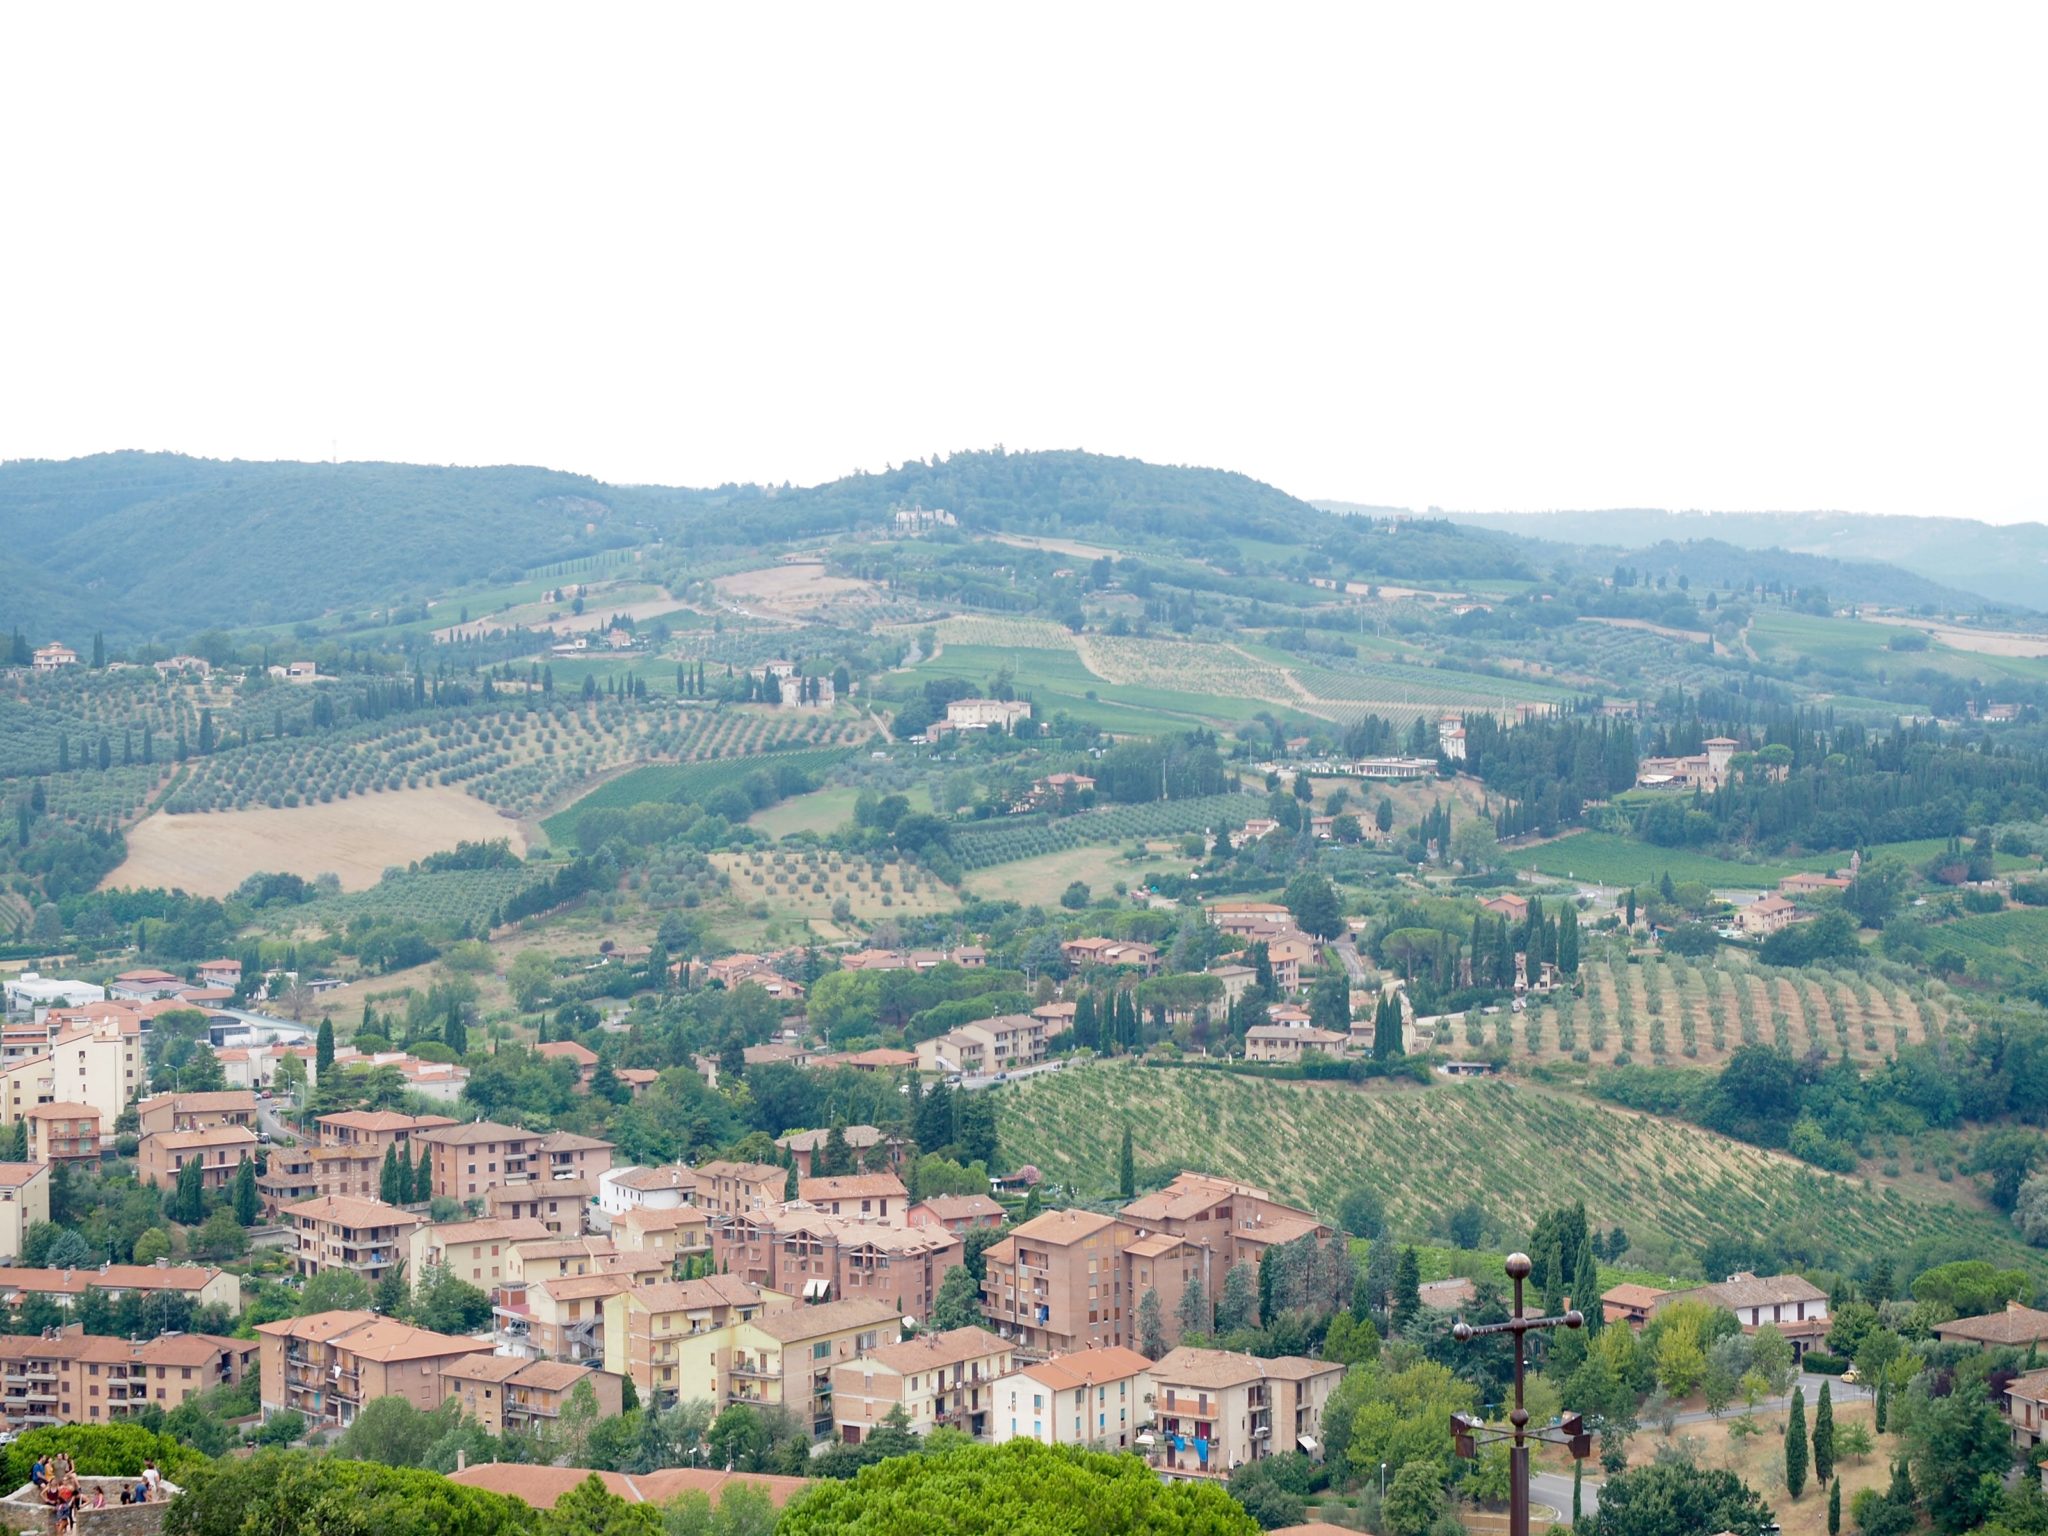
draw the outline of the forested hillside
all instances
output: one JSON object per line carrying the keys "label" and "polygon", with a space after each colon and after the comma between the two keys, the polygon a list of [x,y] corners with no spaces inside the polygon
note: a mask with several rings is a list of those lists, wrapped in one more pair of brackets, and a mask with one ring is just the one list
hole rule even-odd
{"label": "forested hillside", "polygon": [[40,634],[88,624],[118,637],[185,636],[202,627],[288,622],[351,607],[425,598],[462,583],[650,538],[677,525],[689,493],[609,487],[585,476],[525,467],[460,468],[368,463],[324,464],[210,461],[171,454],[116,453],[69,461],[17,461],[0,464],[0,536],[11,562],[0,590],[0,623]]}

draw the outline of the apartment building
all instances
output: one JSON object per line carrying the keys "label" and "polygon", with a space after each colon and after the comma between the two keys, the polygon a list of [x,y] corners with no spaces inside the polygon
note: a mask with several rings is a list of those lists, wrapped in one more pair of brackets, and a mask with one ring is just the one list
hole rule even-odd
{"label": "apartment building", "polygon": [[1314,1455],[1320,1448],[1321,1414],[1346,1369],[1341,1363],[1290,1357],[1263,1359],[1233,1352],[1179,1347],[1151,1367],[1157,1440],[1150,1456],[1165,1476],[1223,1476],[1239,1464],[1298,1449]]}
{"label": "apartment building", "polygon": [[898,1227],[907,1226],[910,1201],[906,1187],[895,1174],[885,1172],[799,1179],[798,1198],[819,1212],[845,1220],[876,1223]]}
{"label": "apartment building", "polygon": [[611,1141],[556,1129],[539,1138],[532,1176],[537,1180],[585,1180],[594,1187],[604,1174],[612,1168],[615,1144]]}
{"label": "apartment building", "polygon": [[694,1171],[680,1164],[652,1167],[632,1166],[611,1168],[600,1175],[597,1182],[597,1208],[604,1216],[615,1217],[637,1209],[673,1209],[694,1202],[698,1181]]}
{"label": "apartment building", "polygon": [[55,1101],[55,1077],[53,1061],[47,1047],[47,1039],[38,1032],[35,1051],[7,1058],[0,1066],[0,1123],[11,1124],[23,1118],[28,1110]]}
{"label": "apartment building", "polygon": [[1015,1014],[969,1023],[917,1045],[918,1065],[921,1071],[989,1075],[1030,1065],[1045,1059],[1046,1023],[1028,1014]]}
{"label": "apartment building", "polygon": [[176,1187],[187,1165],[199,1164],[203,1189],[213,1193],[224,1189],[232,1182],[244,1157],[253,1159],[257,1144],[255,1133],[243,1125],[224,1125],[207,1129],[161,1132],[143,1136],[138,1150],[136,1176],[140,1184],[166,1190]]}
{"label": "apartment building", "polygon": [[717,1403],[724,1394],[730,1357],[732,1324],[749,1321],[769,1311],[792,1309],[793,1299],[724,1274],[694,1280],[635,1287],[604,1300],[602,1360],[608,1373],[631,1377],[643,1402],[662,1405],[697,1396]]}
{"label": "apartment building", "polygon": [[1122,1249],[1139,1235],[1136,1229],[1111,1216],[1078,1210],[1044,1212],[986,1250],[982,1308],[987,1320],[1024,1352],[1049,1355],[1126,1343],[1126,1298],[1123,1286]]}
{"label": "apartment building", "polygon": [[450,1361],[442,1369],[446,1394],[458,1402],[464,1415],[478,1420],[493,1437],[510,1432],[537,1433],[554,1427],[575,1389],[588,1381],[601,1415],[609,1418],[621,1412],[622,1387],[620,1378],[583,1364],[523,1359],[501,1355],[477,1354]]}
{"label": "apartment building", "polygon": [[415,1144],[428,1150],[431,1194],[438,1198],[481,1201],[488,1190],[509,1183],[531,1180],[542,1134],[481,1119],[419,1132],[414,1138]]}
{"label": "apartment building", "polygon": [[782,1406],[810,1427],[814,1438],[829,1435],[833,1429],[833,1375],[837,1365],[874,1350],[900,1333],[900,1319],[893,1305],[880,1300],[857,1298],[768,1312],[729,1325],[732,1337],[722,1395],[715,1402]]}
{"label": "apartment building", "polygon": [[330,1195],[286,1208],[282,1214],[297,1234],[295,1272],[306,1278],[334,1269],[346,1269],[373,1285],[389,1267],[407,1260],[413,1232],[422,1224],[420,1217],[377,1200]]}
{"label": "apartment building", "polygon": [[98,1111],[85,1104],[50,1104],[32,1105],[21,1117],[26,1126],[27,1151],[30,1161],[49,1163],[64,1161],[98,1163],[101,1153],[101,1121]]}
{"label": "apartment building", "polygon": [[110,1422],[154,1405],[167,1413],[194,1395],[242,1380],[258,1354],[256,1344],[198,1334],[171,1333],[146,1341],[85,1334],[77,1324],[33,1336],[0,1336],[0,1416],[15,1430],[56,1424]]}
{"label": "apartment building", "polygon": [[594,1187],[589,1179],[560,1177],[525,1181],[494,1186],[485,1191],[481,1203],[487,1218],[506,1221],[538,1221],[550,1234],[575,1236],[585,1230]]}
{"label": "apartment building", "polygon": [[90,1022],[54,1035],[50,1048],[51,1094],[47,1102],[83,1103],[99,1111],[104,1124],[114,1123],[146,1082],[140,1020],[127,1014],[97,1016]]}
{"label": "apartment building", "polygon": [[595,1361],[603,1358],[603,1313],[609,1298],[665,1281],[670,1273],[664,1268],[619,1264],[584,1275],[528,1281],[520,1298],[493,1306],[507,1339],[523,1352],[558,1359]]}
{"label": "apartment building", "polygon": [[1152,1364],[1143,1355],[1122,1346],[1088,1350],[1021,1365],[996,1383],[989,1437],[994,1444],[1025,1436],[1048,1445],[1075,1445],[1113,1450],[1133,1450],[1139,1431],[1153,1420]]}
{"label": "apartment building", "polygon": [[316,1124],[321,1144],[328,1147],[356,1149],[374,1155],[380,1163],[384,1153],[393,1145],[406,1145],[423,1133],[456,1126],[461,1123],[447,1116],[435,1115],[416,1116],[390,1111],[345,1111],[319,1117]]}
{"label": "apartment building", "polygon": [[1061,943],[1062,958],[1076,971],[1096,967],[1133,967],[1146,976],[1152,976],[1159,967],[1159,951],[1157,946],[1148,943],[1116,940],[1100,937],[1087,937]]}
{"label": "apartment building", "polygon": [[50,1165],[46,1160],[19,1163],[0,1163],[0,1257],[11,1259],[21,1255],[24,1235],[30,1226],[50,1220]]}
{"label": "apartment building", "polygon": [[154,1265],[102,1265],[95,1269],[0,1268],[0,1305],[15,1307],[28,1295],[43,1295],[66,1310],[85,1289],[96,1289],[117,1302],[130,1292],[146,1295],[167,1292],[187,1297],[196,1306],[219,1306],[235,1312],[241,1308],[240,1279],[214,1267],[174,1266],[161,1259]]}
{"label": "apartment building", "polygon": [[260,1347],[260,1403],[265,1412],[295,1409],[314,1427],[347,1427],[366,1403],[385,1396],[400,1396],[425,1411],[438,1407],[448,1394],[443,1374],[446,1367],[474,1355],[491,1353],[488,1342],[439,1334],[362,1311],[334,1311],[257,1325]]}
{"label": "apartment building", "polygon": [[408,1273],[416,1281],[431,1269],[440,1269],[488,1292],[497,1289],[509,1275],[514,1244],[550,1236],[547,1227],[534,1220],[493,1221],[484,1220],[415,1227],[408,1236]]}
{"label": "apartment building", "polygon": [[218,1091],[160,1095],[141,1101],[136,1107],[138,1129],[144,1137],[153,1133],[192,1131],[228,1126],[254,1127],[257,1121],[255,1093],[246,1090]]}
{"label": "apartment building", "polygon": [[1013,1349],[1007,1342],[982,1328],[969,1326],[878,1346],[833,1371],[831,1402],[841,1436],[847,1444],[857,1444],[897,1408],[903,1409],[913,1430],[921,1435],[939,1426],[959,1429],[979,1439],[988,1437],[996,1381],[1010,1370]]}
{"label": "apartment building", "polygon": [[258,1194],[268,1220],[283,1222],[285,1209],[311,1200],[333,1196],[375,1200],[380,1193],[383,1154],[360,1146],[302,1145],[291,1147],[271,1147],[265,1170],[257,1175]]}
{"label": "apartment building", "polygon": [[908,1224],[913,1227],[938,1227],[958,1235],[977,1227],[994,1227],[1002,1225],[1008,1214],[1000,1204],[985,1194],[967,1195],[933,1195],[913,1205],[908,1212]]}
{"label": "apartment building", "polygon": [[696,1167],[698,1186],[696,1202],[715,1216],[735,1217],[779,1206],[782,1202],[787,1179],[786,1169],[774,1164],[714,1161]]}
{"label": "apartment building", "polygon": [[709,1213],[692,1205],[669,1209],[638,1208],[614,1218],[611,1225],[612,1240],[620,1250],[656,1254],[673,1264],[682,1260],[708,1255],[712,1250]]}
{"label": "apartment building", "polygon": [[928,1316],[946,1269],[959,1260],[960,1240],[941,1228],[895,1228],[847,1221],[800,1207],[736,1219],[712,1227],[712,1255],[722,1271],[809,1302],[872,1295],[889,1299],[899,1315]]}

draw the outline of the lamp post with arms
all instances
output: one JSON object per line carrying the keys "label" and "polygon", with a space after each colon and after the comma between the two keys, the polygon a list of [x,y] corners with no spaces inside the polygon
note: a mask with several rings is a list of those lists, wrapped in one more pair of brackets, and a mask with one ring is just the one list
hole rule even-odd
{"label": "lamp post with arms", "polygon": [[1453,1325],[1452,1336],[1461,1343],[1485,1336],[1510,1332],[1514,1343],[1514,1400],[1507,1428],[1491,1427],[1466,1414],[1453,1414],[1452,1421],[1458,1455],[1474,1458],[1481,1443],[1510,1442],[1510,1536],[1530,1536],[1529,1440],[1538,1440],[1565,1445],[1576,1459],[1584,1459],[1591,1447],[1580,1414],[1565,1414],[1553,1429],[1528,1431],[1529,1415],[1524,1405],[1525,1333],[1559,1327],[1578,1329],[1585,1323],[1581,1312],[1573,1308],[1558,1316],[1524,1317],[1522,1288],[1533,1267],[1528,1255],[1517,1252],[1509,1255],[1504,1267],[1513,1284],[1512,1310],[1508,1322],[1474,1326],[1460,1320]]}

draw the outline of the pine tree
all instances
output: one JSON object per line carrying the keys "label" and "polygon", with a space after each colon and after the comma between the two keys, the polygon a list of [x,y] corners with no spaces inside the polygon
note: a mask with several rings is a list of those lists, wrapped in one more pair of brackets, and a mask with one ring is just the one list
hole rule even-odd
{"label": "pine tree", "polygon": [[1135,1170],[1133,1136],[1131,1128],[1127,1121],[1123,1130],[1119,1161],[1119,1197],[1127,1202],[1135,1198]]}
{"label": "pine tree", "polygon": [[316,1075],[324,1076],[333,1063],[335,1051],[334,1035],[331,1020],[323,1018],[316,1036]]}
{"label": "pine tree", "polygon": [[1823,1380],[1817,1402],[1812,1429],[1812,1460],[1814,1475],[1825,1486],[1833,1480],[1835,1453],[1834,1426],[1830,1384]]}
{"label": "pine tree", "polygon": [[1803,1388],[1795,1386],[1791,1395],[1784,1434],[1784,1480],[1787,1491],[1795,1500],[1802,1494],[1806,1481],[1809,1458]]}
{"label": "pine tree", "polygon": [[260,1208],[254,1163],[245,1153],[239,1161],[233,1187],[233,1207],[236,1221],[244,1227],[255,1225],[260,1214]]}

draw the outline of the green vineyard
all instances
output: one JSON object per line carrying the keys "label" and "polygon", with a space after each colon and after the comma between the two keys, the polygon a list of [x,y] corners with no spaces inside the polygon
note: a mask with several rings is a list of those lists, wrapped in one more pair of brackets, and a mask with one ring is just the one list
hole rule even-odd
{"label": "green vineyard", "polygon": [[1240,792],[1093,811],[1057,819],[1032,816],[972,823],[954,830],[954,855],[964,870],[972,871],[1092,844],[1115,844],[1212,830],[1225,824],[1234,830],[1262,808],[1261,799]]}

